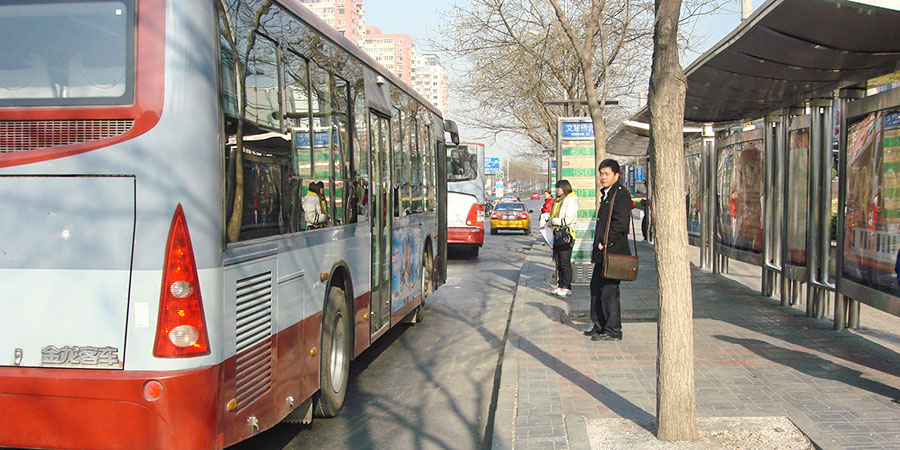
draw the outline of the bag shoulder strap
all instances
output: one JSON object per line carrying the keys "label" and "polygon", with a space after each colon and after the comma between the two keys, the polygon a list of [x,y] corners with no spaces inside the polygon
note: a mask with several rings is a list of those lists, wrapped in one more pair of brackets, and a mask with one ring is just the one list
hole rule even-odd
{"label": "bag shoulder strap", "polygon": [[[617,186],[610,201],[610,210],[608,216],[606,228],[604,236],[604,247],[603,252],[605,258],[608,246],[608,238],[609,230],[611,223],[611,219],[615,202],[616,197],[618,190]],[[637,256],[636,237],[634,225],[634,221],[633,214],[630,213],[631,219],[631,230],[633,234],[634,256]]]}

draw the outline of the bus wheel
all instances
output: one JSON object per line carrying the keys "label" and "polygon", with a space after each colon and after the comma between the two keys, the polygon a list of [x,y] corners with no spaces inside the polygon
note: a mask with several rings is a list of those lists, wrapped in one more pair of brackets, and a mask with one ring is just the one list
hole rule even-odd
{"label": "bus wheel", "polygon": [[344,291],[337,287],[332,287],[329,292],[324,310],[322,341],[320,356],[320,392],[316,402],[315,413],[316,417],[335,417],[341,410],[345,399],[349,374],[349,364],[351,356],[351,316]]}

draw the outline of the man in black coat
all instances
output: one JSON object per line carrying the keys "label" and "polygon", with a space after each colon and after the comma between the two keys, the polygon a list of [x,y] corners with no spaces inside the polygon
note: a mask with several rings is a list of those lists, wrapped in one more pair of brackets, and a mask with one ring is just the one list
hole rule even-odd
{"label": "man in black coat", "polygon": [[[603,188],[599,194],[602,198],[597,214],[591,262],[595,264],[590,285],[591,299],[591,316],[593,327],[583,333],[593,340],[622,340],[620,295],[619,286],[620,280],[606,278],[602,276],[604,259],[603,254],[605,249],[607,253],[631,255],[627,235],[629,228],[632,200],[629,192],[619,181],[620,166],[615,160],[605,159],[599,166],[600,181]],[[609,221],[608,240],[604,238]]]}

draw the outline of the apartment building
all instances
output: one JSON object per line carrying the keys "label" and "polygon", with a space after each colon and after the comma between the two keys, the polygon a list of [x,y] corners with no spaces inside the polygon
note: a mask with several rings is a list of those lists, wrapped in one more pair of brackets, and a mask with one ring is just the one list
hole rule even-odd
{"label": "apartment building", "polygon": [[415,61],[415,42],[409,35],[402,33],[384,33],[377,27],[369,25],[365,27],[365,36],[361,48],[382,65],[391,71],[403,81],[412,86],[412,74]]}
{"label": "apartment building", "polygon": [[413,88],[421,95],[446,114],[448,103],[448,72],[440,63],[439,57],[434,54],[421,54],[416,57],[413,69]]}
{"label": "apartment building", "polygon": [[415,41],[409,35],[402,33],[384,33],[378,27],[365,25],[365,8],[363,0],[303,0],[302,3],[324,21],[353,41],[374,59],[412,87],[430,102],[443,111],[447,111],[448,73],[440,63],[438,56],[433,54],[424,54],[417,57]]}
{"label": "apartment building", "polygon": [[363,0],[302,0],[302,4],[312,11],[325,22],[343,34],[350,40],[360,46],[365,35],[365,9]]}

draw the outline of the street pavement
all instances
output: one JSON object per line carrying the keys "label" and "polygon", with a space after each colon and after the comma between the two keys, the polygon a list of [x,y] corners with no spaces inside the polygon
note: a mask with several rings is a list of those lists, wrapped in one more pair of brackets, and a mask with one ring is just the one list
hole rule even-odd
{"label": "street pavement", "polygon": [[315,418],[310,425],[281,424],[233,447],[234,450],[279,449],[463,449],[484,448],[490,440],[490,415],[497,369],[512,300],[523,261],[534,239],[519,232],[502,232],[497,235],[488,235],[478,258],[461,249],[450,249],[447,283],[426,298],[426,311],[422,322],[411,326],[399,325],[389,331],[352,362],[346,402],[340,414],[332,419]]}
{"label": "street pavement", "polygon": [[[878,339],[868,339],[865,332],[832,331],[832,321],[807,318],[801,306],[781,307],[776,299],[759,296],[759,268],[732,263],[730,276],[722,276],[698,269],[699,251],[691,246],[694,313],[695,390],[698,417],[741,417],[786,416],[820,448],[900,448],[900,373],[900,344],[900,318],[884,314],[862,314],[863,328]],[[639,241],[640,269],[637,281],[621,283],[624,340],[620,341],[592,341],[581,332],[589,327],[589,294],[587,286],[575,286],[571,297],[561,298],[551,295],[553,265],[548,245],[536,239],[521,268],[503,357],[492,444],[495,449],[584,449],[592,447],[586,424],[607,418],[626,418],[646,428],[655,423],[658,294],[653,246]]]}

